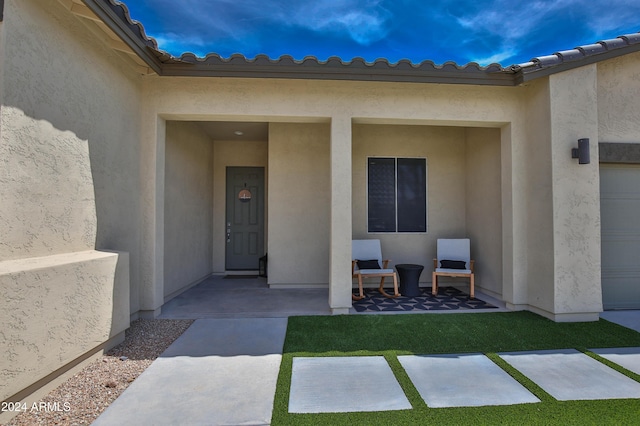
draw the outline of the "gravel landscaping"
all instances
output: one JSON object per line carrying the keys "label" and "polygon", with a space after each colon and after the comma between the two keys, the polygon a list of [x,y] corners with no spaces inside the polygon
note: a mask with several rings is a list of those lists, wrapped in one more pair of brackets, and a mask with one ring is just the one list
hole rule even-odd
{"label": "gravel landscaping", "polygon": [[144,320],[140,319],[132,323],[126,334],[125,341],[112,349],[99,359],[93,362],[51,392],[36,404],[44,409],[31,409],[32,405],[10,421],[6,426],[59,425],[89,425],[175,340],[192,324],[194,320]]}

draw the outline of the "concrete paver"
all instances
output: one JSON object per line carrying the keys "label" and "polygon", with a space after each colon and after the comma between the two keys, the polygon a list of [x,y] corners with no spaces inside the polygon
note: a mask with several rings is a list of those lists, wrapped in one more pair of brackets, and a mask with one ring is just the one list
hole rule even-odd
{"label": "concrete paver", "polygon": [[590,350],[608,360],[615,363],[636,374],[640,374],[640,348],[636,347],[626,347],[622,348],[613,348],[591,349]]}
{"label": "concrete paver", "polygon": [[293,359],[289,412],[294,413],[362,412],[399,410],[412,408],[403,391],[384,357],[380,356],[358,356],[356,357],[298,357]]}
{"label": "concrete paver", "polygon": [[556,399],[561,401],[627,398],[640,398],[640,384],[590,357],[574,349],[554,350],[500,353],[499,356],[534,382]]}
{"label": "concrete paver", "polygon": [[539,399],[483,354],[461,354],[459,355],[442,355],[398,356],[399,360],[426,404],[432,408],[498,405],[507,405],[540,402]]}

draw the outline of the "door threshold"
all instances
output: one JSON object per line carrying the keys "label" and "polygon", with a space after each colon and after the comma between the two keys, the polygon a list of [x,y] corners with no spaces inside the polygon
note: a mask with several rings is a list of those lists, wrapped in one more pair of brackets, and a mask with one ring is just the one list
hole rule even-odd
{"label": "door threshold", "polygon": [[259,271],[257,270],[226,270],[224,275],[227,276],[253,276],[257,277],[259,275]]}

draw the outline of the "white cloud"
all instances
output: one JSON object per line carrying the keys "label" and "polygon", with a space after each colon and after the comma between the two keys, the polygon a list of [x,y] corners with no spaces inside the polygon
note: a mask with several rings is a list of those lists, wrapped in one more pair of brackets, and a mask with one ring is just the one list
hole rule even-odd
{"label": "white cloud", "polygon": [[494,63],[500,63],[505,60],[512,57],[518,53],[514,48],[507,47],[487,57],[479,57],[470,59],[471,62],[475,62],[482,65],[486,65]]}
{"label": "white cloud", "polygon": [[382,6],[382,0],[331,0],[320,2],[296,2],[291,15],[277,17],[283,24],[294,25],[320,32],[327,31],[346,34],[350,38],[360,44],[367,45],[384,38],[389,33],[389,23],[392,16],[390,12]]}
{"label": "white cloud", "polygon": [[[464,29],[480,39],[491,37],[497,40],[497,52],[485,58],[477,59],[479,63],[499,62],[519,54],[521,49],[535,41],[555,41],[560,32],[569,35],[572,31],[588,32],[586,43],[597,41],[602,35],[625,28],[637,23],[640,31],[640,2],[633,0],[541,0],[529,2],[515,2],[508,0],[495,0],[486,4],[479,12],[456,17],[457,23]],[[563,47],[568,49],[576,46],[569,45]],[[552,52],[538,52],[543,55]]]}
{"label": "white cloud", "polygon": [[171,50],[172,46],[183,45],[197,47],[232,41],[240,47],[261,44],[267,37],[269,32],[279,28],[300,28],[350,39],[361,45],[368,45],[387,36],[392,15],[382,4],[384,0],[326,0],[321,2],[309,0],[275,0],[267,2],[260,0],[181,0],[178,7],[176,0],[150,0],[159,14],[164,26],[164,32],[152,35],[164,49]]}

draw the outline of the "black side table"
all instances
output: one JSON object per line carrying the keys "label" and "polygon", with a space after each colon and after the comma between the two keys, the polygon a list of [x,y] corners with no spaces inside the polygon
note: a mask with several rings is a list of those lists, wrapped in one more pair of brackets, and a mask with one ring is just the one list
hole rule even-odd
{"label": "black side table", "polygon": [[425,266],[414,264],[397,264],[395,267],[398,273],[400,282],[399,291],[401,295],[411,297],[420,296],[421,292],[419,288],[419,278]]}

